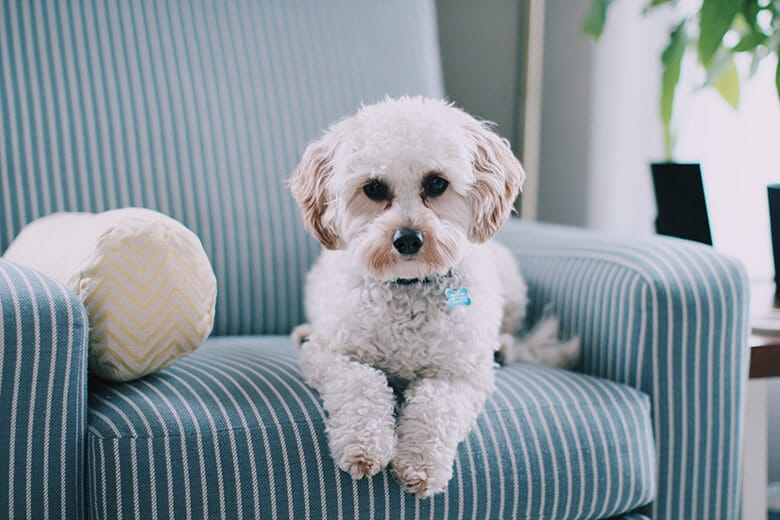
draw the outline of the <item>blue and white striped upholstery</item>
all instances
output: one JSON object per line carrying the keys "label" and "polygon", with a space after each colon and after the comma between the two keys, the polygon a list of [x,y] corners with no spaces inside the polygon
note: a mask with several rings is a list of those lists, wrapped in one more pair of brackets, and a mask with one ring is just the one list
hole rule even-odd
{"label": "blue and white striped upholstery", "polygon": [[467,441],[461,445],[449,490],[431,500],[420,500],[402,490],[387,470],[369,480],[356,481],[334,466],[327,447],[320,398],[304,382],[298,370],[297,354],[287,337],[218,337],[165,371],[130,383],[96,383],[89,386],[88,503],[90,518],[371,518],[605,518],[650,502],[655,488],[655,463],[649,400],[636,390],[604,380],[548,368],[516,364],[498,371],[497,390]]}
{"label": "blue and white striped upholstery", "polygon": [[86,379],[87,319],[82,305],[74,295],[58,284],[33,271],[0,259],[0,518],[45,518],[82,519],[84,509],[84,480],[86,429]]}
{"label": "blue and white striped upholstery", "polygon": [[0,254],[26,222],[55,211],[100,211],[133,205],[155,209],[180,221],[200,237],[220,283],[214,334],[285,333],[302,321],[302,279],[320,248],[306,233],[285,183],[309,141],[332,122],[385,95],[418,94],[441,96],[442,91],[433,1],[290,1],[91,2],[5,2],[0,7]]}
{"label": "blue and white striped upholstery", "polygon": [[[497,394],[461,453],[450,494],[420,502],[402,493],[385,474],[356,484],[336,471],[326,453],[318,398],[299,382],[293,352],[269,337],[224,338],[160,374],[126,385],[90,384],[90,433],[86,434],[86,325],[83,310],[67,291],[31,272],[0,261],[0,338],[0,517],[68,518],[130,516],[213,513],[272,508],[281,515],[325,512],[334,517],[355,517],[355,510],[378,518],[455,516],[541,515],[554,518],[618,516],[646,503],[657,491],[652,518],[737,518],[743,400],[747,367],[747,280],[740,266],[704,247],[672,240],[632,240],[555,227],[512,222],[501,236],[521,261],[530,286],[534,317],[551,301],[568,331],[583,336],[583,371],[605,380],[519,365],[503,370]],[[271,0],[123,2],[23,2],[0,0],[0,252],[27,221],[60,210],[99,211],[132,204],[159,210],[183,222],[201,236],[220,285],[215,330],[218,335],[286,333],[302,319],[302,278],[319,248],[305,233],[284,182],[308,141],[337,118],[387,94],[442,95],[433,0]],[[649,398],[655,447],[651,447],[646,394]]]}
{"label": "blue and white striped upholstery", "polygon": [[654,505],[653,518],[686,519],[737,518],[738,510],[742,417],[749,353],[747,348],[749,285],[744,268],[736,260],[717,254],[709,247],[675,239],[661,238],[638,240],[555,226],[512,222],[501,232],[500,239],[514,251],[530,284],[531,315],[539,315],[546,303],[552,303],[564,329],[581,336],[583,348],[582,371],[637,388],[651,396],[658,463],[658,497]]}

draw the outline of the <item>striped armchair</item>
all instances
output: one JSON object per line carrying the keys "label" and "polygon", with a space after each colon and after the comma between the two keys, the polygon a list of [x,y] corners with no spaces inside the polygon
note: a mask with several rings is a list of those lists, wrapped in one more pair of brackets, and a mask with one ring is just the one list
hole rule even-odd
{"label": "striped armchair", "polygon": [[328,455],[320,397],[301,380],[296,354],[285,335],[303,319],[302,277],[319,251],[305,232],[284,183],[307,143],[332,121],[355,110],[359,103],[402,94],[443,95],[433,0],[250,1],[216,2],[3,2],[0,8],[0,252],[30,220],[58,211],[98,211],[127,206],[150,207],[178,219],[200,236],[217,275],[219,289],[214,336],[196,352],[159,373],[128,383],[108,383],[86,375],[89,324],[80,302],[62,286],[25,267],[0,259],[0,518],[476,518],[736,518],[743,401],[746,380],[747,280],[741,265],[705,247],[670,239],[639,240],[513,220],[498,237],[515,252],[530,285],[531,321],[550,303],[561,317],[566,332],[581,335],[584,352],[580,368],[572,372],[520,364],[499,369],[496,391],[469,438],[461,445],[448,491],[424,501],[404,492],[387,472],[357,482],[336,468]]}

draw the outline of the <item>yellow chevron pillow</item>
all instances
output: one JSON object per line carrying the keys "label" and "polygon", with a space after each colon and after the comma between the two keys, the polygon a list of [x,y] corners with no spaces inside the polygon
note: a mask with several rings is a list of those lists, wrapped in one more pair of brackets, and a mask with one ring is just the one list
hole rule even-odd
{"label": "yellow chevron pillow", "polygon": [[5,253],[4,258],[36,269],[64,284],[79,296],[88,312],[90,328],[89,367],[91,373],[110,380],[129,381],[166,367],[196,349],[209,335],[213,325],[216,294],[216,278],[198,236],[176,221],[158,212],[139,208],[126,208],[97,214],[81,213],[61,213],[38,219],[24,228]]}

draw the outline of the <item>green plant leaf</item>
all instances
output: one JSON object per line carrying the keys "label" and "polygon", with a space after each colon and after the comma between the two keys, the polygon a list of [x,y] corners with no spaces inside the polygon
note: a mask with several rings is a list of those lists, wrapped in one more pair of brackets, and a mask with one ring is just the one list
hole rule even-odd
{"label": "green plant leaf", "polygon": [[701,88],[712,87],[731,64],[733,61],[733,54],[725,47],[720,47],[713,58],[709,67],[706,71],[706,77],[704,83]]}
{"label": "green plant leaf", "polygon": [[671,161],[674,145],[674,137],[671,130],[672,111],[674,102],[675,91],[680,77],[681,64],[688,42],[685,30],[686,18],[671,33],[669,43],[662,53],[662,82],[660,106],[661,119],[664,131],[664,138],[666,159]]}
{"label": "green plant leaf", "polygon": [[642,14],[645,15],[649,13],[652,10],[660,6],[670,3],[673,0],[651,0],[643,9]]}
{"label": "green plant leaf", "polygon": [[730,28],[737,31],[741,35],[742,35],[750,31],[753,27],[746,17],[745,13],[742,11],[738,11],[733,20]]}
{"label": "green plant leaf", "polygon": [[698,43],[698,52],[700,62],[708,69],[713,57],[720,46],[724,35],[730,28],[735,16],[740,8],[741,2],[734,0],[703,0],[699,21],[700,31]]}
{"label": "green plant leaf", "polygon": [[594,39],[599,40],[606,22],[607,12],[612,0],[593,0],[587,13],[583,21],[582,30],[584,34],[592,36]]}
{"label": "green plant leaf", "polygon": [[767,40],[767,35],[760,32],[750,32],[742,37],[738,43],[732,48],[732,52],[744,52],[752,50],[763,43]]}
{"label": "green plant leaf", "polygon": [[740,82],[736,65],[733,58],[729,57],[728,63],[724,70],[713,83],[714,88],[720,93],[724,100],[736,110],[738,108],[740,96]]}
{"label": "green plant leaf", "polygon": [[761,32],[757,24],[757,17],[758,13],[761,9],[757,1],[753,0],[747,0],[742,2],[742,6],[740,11],[745,21],[753,31]]}

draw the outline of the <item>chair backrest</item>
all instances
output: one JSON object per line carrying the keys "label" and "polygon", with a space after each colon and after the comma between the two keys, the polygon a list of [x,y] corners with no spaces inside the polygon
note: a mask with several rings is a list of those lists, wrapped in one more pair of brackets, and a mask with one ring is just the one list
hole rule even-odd
{"label": "chair backrest", "polygon": [[332,122],[358,108],[361,103],[401,94],[443,96],[433,0],[357,0],[321,2],[304,0],[148,2],[3,2],[0,11],[0,252],[4,250],[23,226],[34,219],[58,211],[99,211],[128,206],[150,207],[176,218],[199,235],[216,272],[219,286],[215,334],[284,333],[303,320],[302,289],[304,275],[320,248],[305,232],[285,183],[307,143]]}

